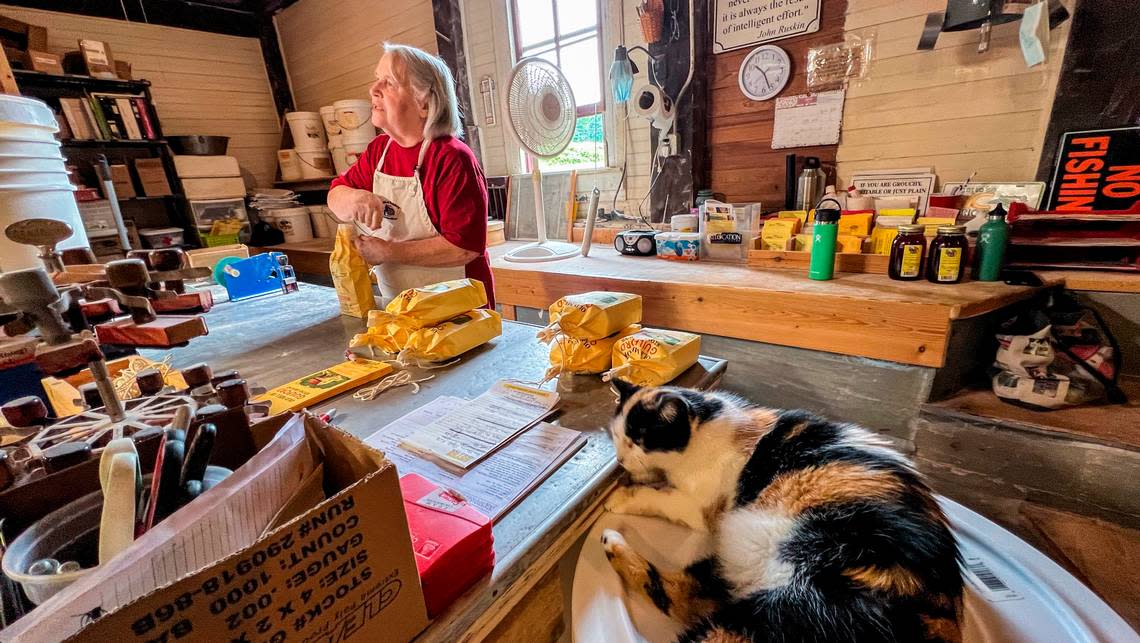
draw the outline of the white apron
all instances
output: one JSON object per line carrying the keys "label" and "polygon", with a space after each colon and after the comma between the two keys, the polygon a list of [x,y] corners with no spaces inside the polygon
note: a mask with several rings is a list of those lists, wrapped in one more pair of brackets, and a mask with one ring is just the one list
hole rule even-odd
{"label": "white apron", "polygon": [[[401,177],[384,174],[382,170],[387,151],[393,141],[389,138],[373,176],[373,193],[389,201],[395,208],[386,208],[381,228],[374,235],[392,242],[419,240],[439,235],[428,215],[419,174],[430,141],[426,140],[422,143],[413,176]],[[429,267],[392,263],[385,263],[374,267],[385,304],[406,289],[424,286],[440,282],[464,278],[465,266],[441,267]]]}

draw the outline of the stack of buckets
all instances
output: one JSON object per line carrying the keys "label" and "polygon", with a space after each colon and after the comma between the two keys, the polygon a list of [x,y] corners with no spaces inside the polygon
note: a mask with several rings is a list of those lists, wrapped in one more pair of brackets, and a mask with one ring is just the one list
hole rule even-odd
{"label": "stack of buckets", "polygon": [[59,144],[54,135],[59,130],[53,111],[42,101],[16,96],[0,94],[0,272],[43,266],[35,247],[11,242],[2,231],[11,223],[30,218],[50,218],[60,220],[71,226],[73,235],[59,244],[59,248],[85,247],[89,245],[74,195],[76,187],[71,184]]}
{"label": "stack of buckets", "polygon": [[292,135],[294,148],[281,150],[278,154],[281,168],[282,180],[287,181],[327,178],[333,176],[333,167],[320,114],[313,112],[289,112],[285,117]]}
{"label": "stack of buckets", "polygon": [[337,174],[341,174],[355,163],[376,135],[376,130],[371,121],[371,104],[369,100],[350,99],[338,101],[331,105],[320,108],[320,114],[328,139],[328,145]]}

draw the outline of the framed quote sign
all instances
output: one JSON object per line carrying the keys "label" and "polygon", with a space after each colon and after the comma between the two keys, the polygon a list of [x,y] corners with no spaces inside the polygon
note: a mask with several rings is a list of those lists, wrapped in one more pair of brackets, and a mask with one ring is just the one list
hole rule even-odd
{"label": "framed quote sign", "polygon": [[715,19],[713,29],[713,53],[717,54],[741,48],[815,32],[820,30],[821,0],[715,0]]}

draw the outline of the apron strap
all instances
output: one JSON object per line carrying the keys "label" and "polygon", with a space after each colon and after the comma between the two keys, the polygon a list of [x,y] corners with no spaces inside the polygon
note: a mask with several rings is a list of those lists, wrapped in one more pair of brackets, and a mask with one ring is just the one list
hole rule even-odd
{"label": "apron strap", "polygon": [[431,143],[431,140],[425,139],[422,143],[418,156],[416,165],[413,174],[419,182],[420,177],[419,172],[425,158],[427,150]]}
{"label": "apron strap", "polygon": [[376,167],[377,171],[382,171],[383,166],[386,155],[391,144],[393,139],[390,136],[389,139],[385,145],[380,159]]}

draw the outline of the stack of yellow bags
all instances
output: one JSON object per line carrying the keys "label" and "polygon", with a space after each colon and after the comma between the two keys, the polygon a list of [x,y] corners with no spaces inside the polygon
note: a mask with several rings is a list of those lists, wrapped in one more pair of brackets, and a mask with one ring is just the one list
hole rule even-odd
{"label": "stack of yellow bags", "polygon": [[583,374],[603,374],[606,380],[616,377],[643,386],[659,386],[673,380],[696,362],[700,348],[700,336],[684,332],[642,328],[640,324],[642,313],[642,297],[632,294],[608,292],[591,292],[563,297],[549,308],[551,324],[537,335],[544,341],[551,342],[550,357],[551,365],[546,374],[547,379],[564,373]]}
{"label": "stack of yellow bags", "polygon": [[471,279],[460,279],[407,290],[392,300],[384,310],[373,310],[368,313],[367,332],[354,336],[349,345],[350,350],[366,349],[370,352],[377,350],[390,355],[399,355],[401,361],[408,359],[424,362],[438,362],[453,358],[481,345],[502,334],[501,316],[496,311],[480,308],[488,303],[483,282]]}
{"label": "stack of yellow bags", "polygon": [[549,356],[551,365],[546,374],[546,380],[565,373],[586,375],[603,373],[610,369],[614,345],[620,339],[641,330],[642,298],[637,294],[597,291],[571,295],[561,298],[549,307],[550,324],[537,334],[539,339],[551,344]]}

